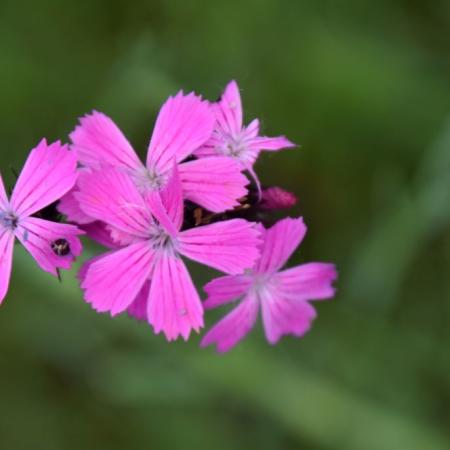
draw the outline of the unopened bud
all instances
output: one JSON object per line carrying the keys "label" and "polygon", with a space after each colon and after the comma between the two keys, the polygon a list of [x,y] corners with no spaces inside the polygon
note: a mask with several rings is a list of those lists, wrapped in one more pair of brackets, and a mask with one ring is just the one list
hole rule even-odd
{"label": "unopened bud", "polygon": [[263,209],[270,210],[285,209],[293,207],[297,202],[297,198],[294,194],[279,187],[274,186],[269,188],[263,189],[262,194],[261,206]]}

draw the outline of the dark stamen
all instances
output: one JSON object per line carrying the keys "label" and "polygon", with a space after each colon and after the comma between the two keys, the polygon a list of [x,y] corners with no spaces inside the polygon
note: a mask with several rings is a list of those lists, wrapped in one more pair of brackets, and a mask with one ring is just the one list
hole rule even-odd
{"label": "dark stamen", "polygon": [[13,230],[17,228],[18,222],[18,218],[14,213],[10,212],[0,212],[0,221],[4,227],[8,228]]}

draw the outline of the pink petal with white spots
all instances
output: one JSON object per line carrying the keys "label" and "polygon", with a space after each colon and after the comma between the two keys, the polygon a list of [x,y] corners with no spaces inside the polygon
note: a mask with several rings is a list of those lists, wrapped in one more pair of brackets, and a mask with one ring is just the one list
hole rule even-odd
{"label": "pink petal with white spots", "polygon": [[73,152],[69,151],[67,145],[62,145],[58,142],[48,145],[44,138],[30,153],[15,186],[11,199],[11,205],[14,211],[19,215],[30,215],[59,199],[73,187],[76,181],[77,175],[76,167],[77,163],[76,156]]}
{"label": "pink petal with white spots", "polygon": [[96,111],[92,112],[79,119],[80,123],[70,135],[73,144],[71,147],[76,154],[80,163],[89,168],[98,169],[105,165],[110,165],[116,167],[124,167],[132,169],[138,169],[143,167],[142,163],[139,159],[129,142],[114,122],[106,115]]}
{"label": "pink petal with white spots", "polygon": [[14,235],[11,231],[3,228],[0,232],[0,304],[1,304],[7,293],[9,285],[11,273],[12,263],[13,257]]}
{"label": "pink petal with white spots", "polygon": [[128,174],[119,169],[113,168],[108,168],[100,171],[89,174],[80,179],[79,186],[80,191],[75,194],[76,199],[79,201],[81,208],[86,214],[93,218],[104,222],[115,227],[124,232],[134,236],[143,237],[148,236],[149,225],[153,222],[147,205]]}
{"label": "pink petal with white spots", "polygon": [[[56,268],[70,269],[76,257],[80,255],[82,250],[82,246],[78,236],[85,233],[73,225],[63,224],[49,221],[33,217],[29,217],[21,219],[19,225],[15,231],[15,235],[26,249],[33,257],[42,269],[56,276],[57,274]],[[62,238],[68,242],[70,249],[69,253],[63,256],[57,255],[52,248],[52,243]]]}
{"label": "pink petal with white spots", "polygon": [[278,286],[278,290],[283,293],[283,297],[300,300],[318,300],[331,298],[335,295],[335,290],[332,286],[332,282],[336,280],[337,276],[337,272],[333,264],[325,263],[307,263],[282,271],[275,275]]}
{"label": "pink petal with white spots", "polygon": [[208,140],[213,130],[215,120],[209,103],[192,93],[185,95],[181,91],[174,97],[169,97],[160,110],[149,146],[147,157],[147,168],[156,169],[159,174],[169,171],[172,167],[174,161],[178,163],[184,159]]}
{"label": "pink petal with white spots", "polygon": [[211,309],[234,301],[247,292],[252,284],[252,278],[247,275],[231,275],[225,276],[214,279],[205,285],[203,289],[208,294],[208,298],[203,303],[204,309]]}
{"label": "pink petal with white spots", "polygon": [[249,295],[227,315],[211,328],[203,338],[201,342],[201,347],[205,347],[214,343],[218,352],[227,352],[233,347],[249,333],[255,324],[257,317],[259,308],[257,299]]}
{"label": "pink petal with white spots", "polygon": [[164,251],[159,254],[152,277],[148,305],[148,320],[153,326],[156,334],[163,332],[169,341],[177,339],[180,335],[187,341],[192,329],[198,332],[203,325],[203,310],[199,296],[183,261],[175,255]]}
{"label": "pink petal with white spots", "polygon": [[100,257],[90,264],[86,271],[81,287],[85,290],[85,299],[97,312],[110,312],[114,316],[126,310],[136,298],[139,292],[150,275],[154,261],[154,254],[148,241],[140,241],[122,249],[110,252],[105,256]]}
{"label": "pink petal with white spots", "polygon": [[250,183],[241,171],[242,169],[239,163],[227,157],[214,157],[204,158],[184,163],[179,167],[184,196],[189,200],[212,212],[221,212],[231,209],[239,205],[238,199],[244,197],[248,192],[245,186]]}
{"label": "pink petal with white spots", "polygon": [[264,243],[262,247],[261,257],[256,266],[256,271],[260,273],[268,273],[277,271],[287,262],[289,258],[301,242],[305,235],[307,229],[302,218],[295,219],[291,218],[285,218],[266,230],[261,230],[263,235]]}
{"label": "pink petal with white spots", "polygon": [[246,269],[252,267],[259,255],[259,251],[257,248],[260,233],[256,228],[253,223],[240,219],[233,219],[225,221],[190,229],[180,233],[178,239],[179,245],[178,249],[180,253],[193,260],[232,275],[240,274]]}
{"label": "pink petal with white spots", "polygon": [[261,298],[263,322],[266,337],[270,344],[276,344],[282,336],[288,334],[292,334],[298,337],[302,336],[310,329],[312,322],[316,316],[314,308],[305,301],[293,301],[274,294],[273,298],[269,292],[267,295]]}

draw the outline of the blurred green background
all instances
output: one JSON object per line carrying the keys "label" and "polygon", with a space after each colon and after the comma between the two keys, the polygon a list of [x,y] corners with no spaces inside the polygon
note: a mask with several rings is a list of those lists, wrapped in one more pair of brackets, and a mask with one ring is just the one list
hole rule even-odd
{"label": "blurred green background", "polygon": [[[240,82],[247,121],[260,116],[266,135],[285,134],[303,147],[260,158],[257,168],[264,184],[278,184],[296,192],[301,202],[292,214],[303,214],[310,231],[292,263],[314,260],[337,262],[340,274],[337,299],[319,304],[319,318],[305,339],[284,338],[276,348],[265,343],[260,325],[242,344],[224,357],[198,347],[198,335],[189,341],[167,344],[162,336],[154,336],[150,328],[125,317],[114,319],[94,313],[83,301],[73,273],[65,274],[63,284],[40,271],[30,257],[17,245],[10,292],[0,310],[0,450],[198,449],[233,450],[259,449],[430,450],[450,448],[450,228],[450,5],[448,1],[389,0],[361,1],[268,0],[208,2],[174,0],[7,1],[0,1],[0,90],[1,170],[8,184],[14,183],[8,165],[20,168],[28,152],[42,137],[66,140],[78,117],[95,108],[113,117],[140,153],[144,154],[159,104],[178,89],[195,90],[214,100],[232,77]],[[199,286],[213,275],[193,268]],[[209,325],[224,313],[223,309],[207,316]],[[97,250],[88,246],[85,258]]]}

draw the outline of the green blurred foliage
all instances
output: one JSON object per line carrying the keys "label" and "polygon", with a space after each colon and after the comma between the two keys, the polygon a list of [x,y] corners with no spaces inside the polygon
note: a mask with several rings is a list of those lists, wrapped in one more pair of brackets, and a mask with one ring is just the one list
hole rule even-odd
{"label": "green blurred foliage", "polygon": [[[20,247],[16,248],[12,286],[0,314],[0,450],[199,449],[257,449],[434,450],[450,448],[450,297],[450,89],[450,5],[449,1],[381,0],[377,2],[292,0],[253,0],[236,2],[91,0],[87,1],[0,1],[0,88],[1,170],[9,185],[14,182],[8,166],[21,167],[28,151],[43,137],[66,140],[78,117],[95,108],[112,116],[143,155],[158,107],[166,96],[181,88],[200,92],[214,100],[229,79],[236,78],[241,85],[247,119],[261,117],[265,134],[286,134],[302,148],[262,157],[257,167],[264,184],[280,184],[296,192],[301,200],[293,214],[304,214],[310,232],[293,262],[319,260],[336,262],[340,272],[337,299],[319,305],[319,318],[310,334],[301,340],[286,337],[276,348],[265,344],[260,327],[230,354],[223,356],[198,348],[199,338],[168,344],[148,327],[125,317],[114,319],[96,314],[84,303],[73,272],[65,275],[63,285],[40,271]],[[213,274],[193,268],[199,286]],[[222,311],[207,316],[210,325]],[[95,250],[88,246],[85,259]]]}

